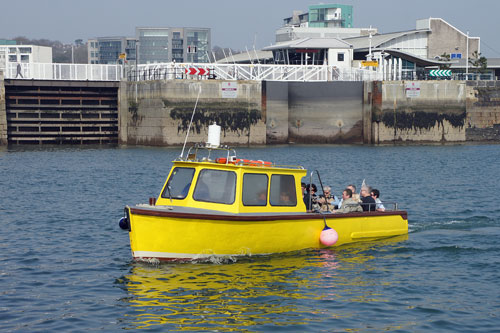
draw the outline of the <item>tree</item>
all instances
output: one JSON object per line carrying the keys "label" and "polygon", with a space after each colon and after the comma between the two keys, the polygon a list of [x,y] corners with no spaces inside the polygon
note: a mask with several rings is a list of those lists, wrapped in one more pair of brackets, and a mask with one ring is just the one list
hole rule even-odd
{"label": "tree", "polygon": [[473,68],[474,72],[479,73],[486,73],[487,71],[487,59],[483,56],[477,50],[472,53],[472,57],[469,59],[469,63]]}
{"label": "tree", "polygon": [[[440,60],[443,61],[447,61],[449,62],[451,58],[450,54],[448,54],[445,52],[441,55],[440,56]],[[439,64],[439,69],[442,70],[446,70],[450,69],[451,65],[452,64],[441,64],[440,66]]]}
{"label": "tree", "polygon": [[75,45],[72,49],[72,44],[64,44],[59,41],[54,41],[46,39],[35,39],[31,40],[23,36],[19,36],[14,38],[18,45],[34,45],[52,47],[52,61],[55,63],[72,63],[72,52],[73,54],[73,58],[75,63],[87,63],[88,61],[87,46],[84,44],[82,39],[75,39]]}

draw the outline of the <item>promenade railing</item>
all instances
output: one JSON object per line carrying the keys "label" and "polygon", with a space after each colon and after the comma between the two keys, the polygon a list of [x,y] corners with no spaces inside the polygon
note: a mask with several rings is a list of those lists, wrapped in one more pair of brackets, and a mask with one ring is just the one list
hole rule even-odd
{"label": "promenade railing", "polygon": [[193,64],[189,63],[163,63],[157,64],[138,65],[137,67],[130,67],[127,71],[127,79],[131,81],[136,81],[166,79],[186,79],[199,80],[208,79],[231,80],[274,81],[303,81],[312,82],[335,81],[354,81],[377,80],[382,79],[382,74],[371,70],[351,68],[338,68],[333,66],[319,65],[287,65],[241,64],[228,64],[206,63]]}
{"label": "promenade railing", "polygon": [[345,68],[338,68],[333,66],[319,65],[275,65],[253,64],[228,64],[206,63],[173,63],[164,63],[137,65],[116,65],[44,63],[9,63],[6,69],[5,78],[10,79],[64,80],[117,81],[124,79],[131,81],[139,81],[173,79],[204,80],[208,79],[223,80],[282,81],[320,82],[329,81],[356,81],[379,80],[383,78],[382,73],[367,69]]}
{"label": "promenade railing", "polygon": [[80,64],[52,63],[8,63],[5,74],[5,78],[10,79],[26,79],[49,80],[54,80],[109,81],[120,81],[124,76],[125,72],[123,66],[119,65]]}

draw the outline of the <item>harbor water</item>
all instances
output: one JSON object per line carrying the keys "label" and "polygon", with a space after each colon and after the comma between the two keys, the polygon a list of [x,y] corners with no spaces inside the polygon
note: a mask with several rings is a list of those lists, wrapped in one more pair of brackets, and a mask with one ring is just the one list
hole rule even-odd
{"label": "harbor water", "polygon": [[409,236],[322,250],[310,250],[260,257],[229,258],[210,262],[153,264],[133,262],[127,233],[117,226],[126,204],[147,203],[149,197],[157,196],[174,159],[181,149],[114,147],[0,147],[0,332],[58,332],[117,331],[139,329],[156,332],[179,331],[296,331],[304,332],[371,331],[448,331],[487,332],[500,331],[500,206],[498,202],[500,145],[369,146],[281,146],[238,149],[238,156],[290,165],[298,164],[321,173],[323,182],[331,186],[336,196],[350,183],[360,186],[363,180],[380,190],[382,201],[397,201],[400,208],[409,211]]}

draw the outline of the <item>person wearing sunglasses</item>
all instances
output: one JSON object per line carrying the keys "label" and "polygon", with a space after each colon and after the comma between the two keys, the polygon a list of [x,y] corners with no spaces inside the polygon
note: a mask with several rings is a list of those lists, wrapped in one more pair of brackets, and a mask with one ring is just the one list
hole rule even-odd
{"label": "person wearing sunglasses", "polygon": [[379,200],[380,193],[378,189],[372,189],[371,193],[370,193],[372,198],[375,199],[376,205],[376,211],[385,211],[385,208],[380,199]]}

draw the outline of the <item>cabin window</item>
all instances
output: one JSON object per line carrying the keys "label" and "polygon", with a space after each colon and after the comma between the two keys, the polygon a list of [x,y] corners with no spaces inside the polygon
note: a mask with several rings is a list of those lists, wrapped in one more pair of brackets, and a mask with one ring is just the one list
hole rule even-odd
{"label": "cabin window", "polygon": [[271,175],[270,198],[270,204],[274,206],[297,206],[297,198],[296,193],[295,180],[294,176],[290,175]]}
{"label": "cabin window", "polygon": [[183,199],[187,196],[191,184],[195,169],[193,168],[184,168],[176,167],[173,171],[162,194],[161,198]]}
{"label": "cabin window", "polygon": [[243,205],[248,206],[267,206],[268,180],[268,176],[264,174],[244,174],[243,179],[243,192],[242,199]]}
{"label": "cabin window", "polygon": [[194,200],[200,201],[225,204],[232,204],[235,200],[236,176],[235,172],[209,169],[203,169],[199,174],[193,196]]}

